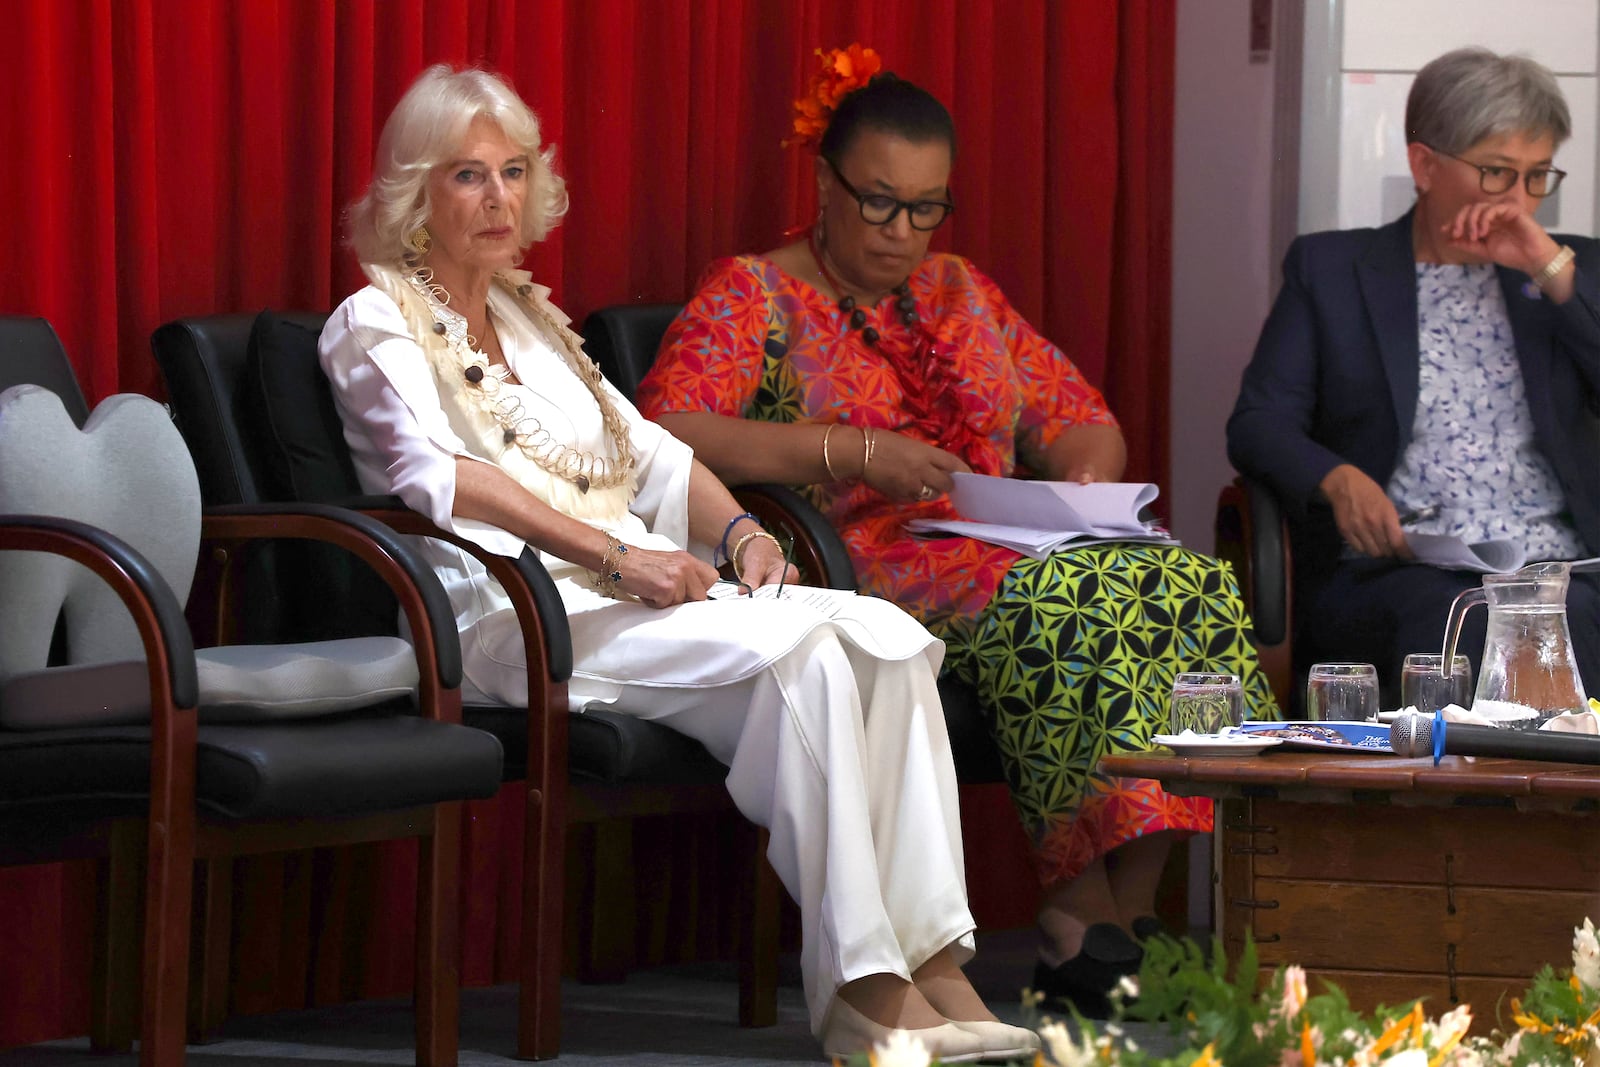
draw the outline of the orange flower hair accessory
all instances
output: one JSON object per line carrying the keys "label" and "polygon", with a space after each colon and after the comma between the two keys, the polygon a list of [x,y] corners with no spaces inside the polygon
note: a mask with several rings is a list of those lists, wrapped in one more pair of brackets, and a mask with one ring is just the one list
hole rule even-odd
{"label": "orange flower hair accessory", "polygon": [[793,136],[781,142],[784,148],[796,145],[811,147],[817,146],[840,100],[850,92],[866,85],[882,68],[882,62],[875,50],[853,43],[846,48],[824,52],[820,47],[814,52],[820,59],[820,68],[812,77],[805,93],[793,103]]}

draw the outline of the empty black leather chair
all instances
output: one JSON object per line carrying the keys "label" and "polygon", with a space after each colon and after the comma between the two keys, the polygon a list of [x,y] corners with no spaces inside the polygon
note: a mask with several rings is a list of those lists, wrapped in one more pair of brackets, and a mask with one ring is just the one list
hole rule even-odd
{"label": "empty black leather chair", "polygon": [[[92,1043],[100,1049],[128,1049],[137,1028],[145,1064],[178,1065],[184,1054],[192,886],[195,861],[349,841],[418,837],[422,844],[417,932],[417,1062],[453,1064],[456,1051],[456,875],[461,799],[492,795],[500,777],[501,745],[484,732],[459,725],[460,652],[445,591],[400,538],[373,521],[318,506],[233,509],[201,516],[195,470],[165,411],[145,396],[110,398],[80,427],[60,397],[30,381],[0,393],[0,748],[0,863],[26,863],[87,856],[103,857],[102,934],[92,1000]],[[392,585],[418,638],[413,649],[393,640],[250,648],[225,641],[238,605],[214,573],[239,547],[261,538],[327,538],[357,553]],[[194,618],[211,621],[196,634],[224,646],[197,651],[180,603],[188,598]],[[52,650],[50,623],[60,617],[66,640]],[[198,559],[203,578],[188,595]]]}

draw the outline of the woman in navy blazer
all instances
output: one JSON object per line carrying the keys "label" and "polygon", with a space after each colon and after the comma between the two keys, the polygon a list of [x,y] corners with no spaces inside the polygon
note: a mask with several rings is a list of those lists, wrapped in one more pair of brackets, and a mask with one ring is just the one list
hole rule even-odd
{"label": "woman in navy blazer", "polygon": [[[1419,72],[1406,105],[1408,159],[1417,191],[1415,209],[1383,228],[1317,233],[1296,239],[1285,258],[1283,286],[1264,326],[1228,427],[1228,453],[1237,470],[1269,483],[1290,514],[1296,575],[1296,662],[1336,659],[1377,663],[1392,707],[1400,660],[1411,651],[1438,651],[1450,601],[1481,576],[1410,563],[1406,531],[1455,534],[1470,542],[1501,536],[1525,544],[1530,559],[1573,559],[1600,554],[1600,242],[1547,232],[1533,217],[1539,201],[1561,184],[1553,153],[1570,132],[1568,109],[1550,72],[1529,59],[1464,48],[1436,59]],[[1600,575],[1574,575],[1568,605],[1580,669],[1591,691],[1600,688]],[[1464,639],[1476,671],[1481,656],[1484,615],[1477,612]]]}

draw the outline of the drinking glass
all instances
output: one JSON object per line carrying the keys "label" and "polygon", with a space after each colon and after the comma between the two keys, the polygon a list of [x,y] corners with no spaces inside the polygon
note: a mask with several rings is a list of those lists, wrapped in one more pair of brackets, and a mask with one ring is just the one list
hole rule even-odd
{"label": "drinking glass", "polygon": [[1401,677],[1401,708],[1414,707],[1419,713],[1431,713],[1453,704],[1465,709],[1471,704],[1470,663],[1465,655],[1454,655],[1449,677],[1441,673],[1442,655],[1437,653],[1411,653],[1404,658]]}
{"label": "drinking glass", "polygon": [[1379,692],[1375,666],[1363,663],[1321,663],[1312,666],[1307,682],[1306,705],[1307,718],[1314,721],[1366,721],[1375,717],[1379,709]]}
{"label": "drinking glass", "polygon": [[1204,673],[1179,673],[1174,678],[1169,709],[1168,731],[1175,736],[1187,730],[1199,734],[1216,734],[1228,727],[1237,725],[1243,720],[1243,690],[1240,677],[1232,674]]}

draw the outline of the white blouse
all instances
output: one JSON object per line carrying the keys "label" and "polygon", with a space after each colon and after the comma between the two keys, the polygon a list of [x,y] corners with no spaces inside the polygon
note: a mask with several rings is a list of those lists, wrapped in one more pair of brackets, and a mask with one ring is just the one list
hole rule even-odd
{"label": "white blouse", "polygon": [[1416,264],[1419,318],[1419,357],[1418,396],[1411,439],[1388,484],[1388,494],[1402,512],[1436,505],[1436,516],[1416,525],[1417,532],[1455,535],[1470,544],[1500,538],[1523,546],[1529,560],[1576,559],[1586,552],[1568,514],[1564,494],[1549,460],[1539,450],[1513,334],[1498,276],[1492,264],[1463,265]]}

